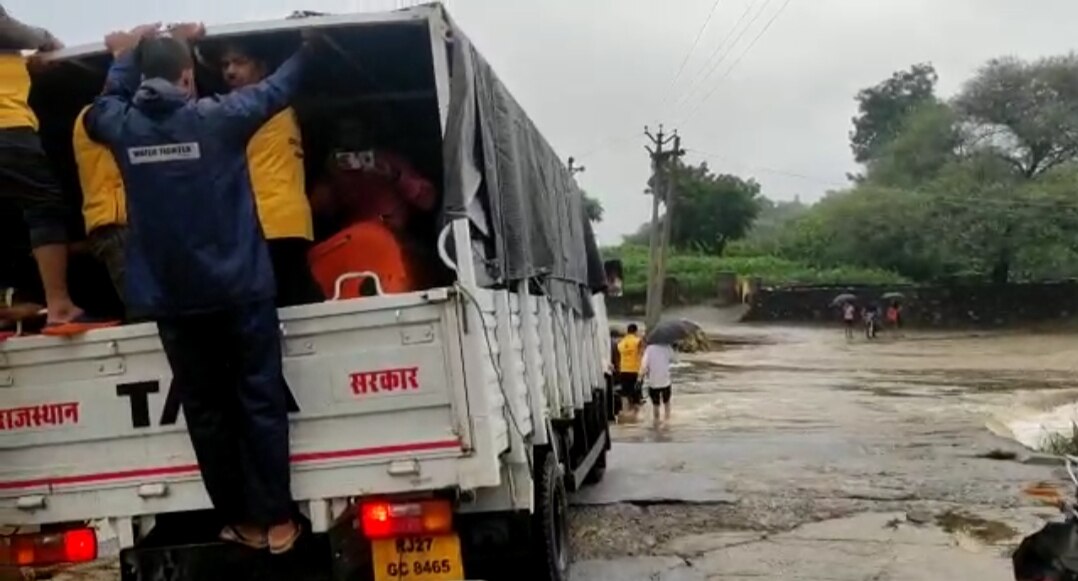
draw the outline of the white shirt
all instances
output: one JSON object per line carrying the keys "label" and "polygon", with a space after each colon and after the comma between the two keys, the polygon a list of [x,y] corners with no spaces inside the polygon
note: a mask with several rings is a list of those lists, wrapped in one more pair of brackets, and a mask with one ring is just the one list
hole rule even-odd
{"label": "white shirt", "polygon": [[643,357],[641,372],[645,386],[662,389],[672,385],[671,373],[671,365],[674,359],[674,350],[668,345],[651,344],[646,347]]}

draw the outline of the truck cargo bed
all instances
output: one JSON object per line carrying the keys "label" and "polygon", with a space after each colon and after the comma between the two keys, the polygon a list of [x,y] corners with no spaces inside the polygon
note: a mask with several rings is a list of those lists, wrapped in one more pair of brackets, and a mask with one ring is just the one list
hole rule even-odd
{"label": "truck cargo bed", "polygon": [[[460,463],[474,456],[465,387],[458,305],[446,288],[428,292],[304,306],[281,310],[285,375],[296,404],[292,422],[293,487],[296,500],[323,503],[365,494],[497,485],[481,475],[492,471],[462,469]],[[0,456],[0,522],[11,525],[137,516],[209,508],[177,400],[170,390],[169,368],[152,323],[93,332],[80,339],[22,338],[0,345]]]}

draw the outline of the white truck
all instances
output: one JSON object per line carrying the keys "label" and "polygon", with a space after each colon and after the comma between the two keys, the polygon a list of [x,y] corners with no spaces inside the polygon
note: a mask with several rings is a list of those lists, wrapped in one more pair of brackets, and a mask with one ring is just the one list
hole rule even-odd
{"label": "white truck", "polygon": [[[101,522],[118,535],[124,581],[280,579],[430,581],[521,578],[563,581],[568,575],[567,493],[602,477],[609,440],[604,368],[610,357],[601,265],[579,191],[556,155],[440,5],[383,13],[320,15],[212,28],[195,53],[225,38],[290,50],[298,44],[301,28],[318,29],[331,49],[313,66],[296,110],[338,122],[355,114],[396,119],[396,146],[437,184],[444,197],[432,245],[452,282],[417,292],[341,300],[281,309],[284,370],[296,408],[292,417],[293,491],[313,533],[288,557],[275,557],[215,542],[216,527],[179,408],[170,390],[170,370],[151,322],[94,331],[72,340],[27,335],[0,344],[0,569],[37,568],[94,560]],[[32,102],[42,120],[42,137],[65,177],[71,177],[70,129],[76,114],[99,92],[110,58],[99,45],[62,50],[35,80]],[[324,127],[303,124],[307,155],[326,150]],[[202,70],[203,91],[213,90],[214,71]]]}

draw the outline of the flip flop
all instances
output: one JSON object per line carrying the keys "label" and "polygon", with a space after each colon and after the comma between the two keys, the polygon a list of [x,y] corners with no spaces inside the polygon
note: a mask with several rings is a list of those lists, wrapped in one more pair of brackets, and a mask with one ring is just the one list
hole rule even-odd
{"label": "flip flop", "polygon": [[256,538],[251,538],[244,535],[237,529],[232,526],[227,526],[220,532],[219,537],[222,541],[242,545],[255,550],[261,550],[265,549],[269,546],[267,536],[263,536]]}
{"label": "flip flop", "polygon": [[267,536],[267,541],[269,544],[269,552],[273,555],[282,555],[291,551],[303,534],[304,530],[303,525],[299,523],[294,523],[294,532],[289,538],[282,542],[278,543],[269,542]]}
{"label": "flip flop", "polygon": [[115,320],[108,320],[96,319],[87,315],[83,314],[68,322],[60,323],[55,322],[47,323],[41,332],[42,335],[51,336],[68,337],[82,334],[96,329],[112,327],[119,325],[121,321]]}

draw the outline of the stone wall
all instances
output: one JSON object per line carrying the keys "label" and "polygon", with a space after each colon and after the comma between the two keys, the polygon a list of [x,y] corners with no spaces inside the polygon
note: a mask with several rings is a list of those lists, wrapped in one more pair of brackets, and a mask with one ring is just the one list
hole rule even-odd
{"label": "stone wall", "polygon": [[749,299],[751,309],[743,320],[759,322],[834,322],[839,320],[838,309],[830,306],[834,297],[846,291],[857,295],[862,303],[878,302],[883,307],[882,294],[893,291],[905,294],[904,320],[908,325],[924,327],[963,327],[976,326],[999,327],[1069,319],[1078,314],[1078,282],[1069,281],[1055,283],[992,285],[950,285],[903,287],[873,287],[869,286],[760,288]]}

